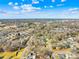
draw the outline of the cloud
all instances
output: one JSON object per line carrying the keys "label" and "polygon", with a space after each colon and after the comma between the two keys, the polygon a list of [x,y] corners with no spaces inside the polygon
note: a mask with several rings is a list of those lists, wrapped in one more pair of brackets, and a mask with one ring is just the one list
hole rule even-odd
{"label": "cloud", "polygon": [[25,0],[22,0],[23,3]]}
{"label": "cloud", "polygon": [[0,10],[0,15],[7,16],[16,15],[20,15],[20,12],[16,11],[17,12],[13,11],[15,12],[11,11]]}
{"label": "cloud", "polygon": [[8,15],[20,15],[20,12],[16,11],[16,12],[9,11],[11,12],[8,12]]}
{"label": "cloud", "polygon": [[73,11],[70,13],[74,14],[79,13],[78,11]]}
{"label": "cloud", "polygon": [[0,14],[2,14],[7,13],[5,11],[1,10],[0,9]]}
{"label": "cloud", "polygon": [[45,8],[49,7],[45,5],[44,8]]}
{"label": "cloud", "polygon": [[6,11],[2,10],[0,10],[0,14],[6,15],[8,13]]}
{"label": "cloud", "polygon": [[17,1],[14,5],[18,5]]}
{"label": "cloud", "polygon": [[19,10],[20,8],[21,7],[17,6],[18,4],[16,1],[13,5],[13,2],[9,2],[8,5],[10,6],[15,10]]}
{"label": "cloud", "polygon": [[45,4],[44,8],[53,8],[55,6],[49,5],[51,6],[46,6]]}
{"label": "cloud", "polygon": [[55,0],[52,0],[52,2],[55,2]]}
{"label": "cloud", "polygon": [[12,6],[13,4],[13,2],[9,2],[8,5]]}
{"label": "cloud", "polygon": [[70,11],[79,10],[79,8],[69,8],[68,10]]}
{"label": "cloud", "polygon": [[58,4],[55,6],[63,6],[65,4]]}
{"label": "cloud", "polygon": [[[61,2],[65,2],[67,0],[61,0]],[[57,0],[52,0],[52,2],[55,2]]]}
{"label": "cloud", "polygon": [[16,1],[13,5],[13,2],[10,2],[7,4],[11,6],[18,5],[18,3]]}
{"label": "cloud", "polygon": [[32,0],[32,4],[38,4],[40,2],[36,0]]}
{"label": "cloud", "polygon": [[25,4],[20,6],[23,11],[30,12],[42,9],[38,7],[33,7],[32,4]]}
{"label": "cloud", "polygon": [[48,7],[52,8],[55,7],[51,5]]}
{"label": "cloud", "polygon": [[0,10],[0,15],[7,16],[8,16],[8,13],[6,11],[2,10]]}
{"label": "cloud", "polygon": [[65,2],[67,0],[61,0],[61,2]]}
{"label": "cloud", "polygon": [[79,14],[79,8],[69,8],[65,10],[64,9],[64,14],[67,15],[75,15]]}
{"label": "cloud", "polygon": [[13,9],[18,10],[21,8],[18,6],[13,6]]}
{"label": "cloud", "polygon": [[68,11],[73,14],[75,14],[79,13],[79,8],[69,8]]}
{"label": "cloud", "polygon": [[[26,4],[18,5],[18,3],[16,1],[13,5],[13,2],[9,2],[8,5],[11,6],[14,10],[18,10],[23,11],[30,12],[38,10],[42,9],[38,7],[33,7],[32,4]],[[35,4],[40,3],[36,0],[33,0],[34,5]],[[24,1],[26,0],[21,0]]]}

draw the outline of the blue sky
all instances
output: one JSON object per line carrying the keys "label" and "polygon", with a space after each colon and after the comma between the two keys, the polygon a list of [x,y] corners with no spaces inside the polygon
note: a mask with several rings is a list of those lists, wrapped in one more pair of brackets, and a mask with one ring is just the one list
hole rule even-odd
{"label": "blue sky", "polygon": [[0,0],[0,19],[10,19],[19,18],[17,19],[22,18],[72,18],[79,19],[79,0]]}

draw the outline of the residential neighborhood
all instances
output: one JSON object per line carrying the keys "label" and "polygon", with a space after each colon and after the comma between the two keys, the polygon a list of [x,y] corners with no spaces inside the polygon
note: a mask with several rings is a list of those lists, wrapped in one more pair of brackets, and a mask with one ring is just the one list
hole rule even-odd
{"label": "residential neighborhood", "polygon": [[79,59],[79,24],[78,26],[79,22],[79,21],[67,21],[61,20],[63,21],[42,21],[44,22],[40,21],[20,21],[16,22],[18,21],[10,22],[11,21],[7,22],[0,22],[0,59]]}

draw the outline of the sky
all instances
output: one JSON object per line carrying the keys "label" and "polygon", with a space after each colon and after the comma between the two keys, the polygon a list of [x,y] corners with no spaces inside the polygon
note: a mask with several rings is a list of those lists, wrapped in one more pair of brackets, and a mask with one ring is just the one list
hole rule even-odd
{"label": "sky", "polygon": [[21,19],[36,18],[48,18],[57,19],[55,18],[59,19],[60,18],[61,19],[62,18],[66,19],[65,18],[69,19],[67,18],[74,19],[79,19],[79,0],[0,0],[0,19]]}

